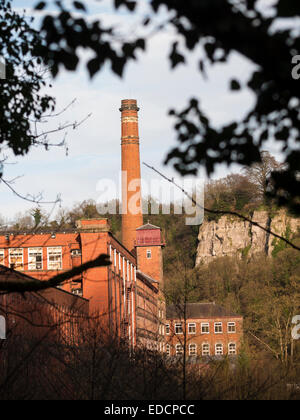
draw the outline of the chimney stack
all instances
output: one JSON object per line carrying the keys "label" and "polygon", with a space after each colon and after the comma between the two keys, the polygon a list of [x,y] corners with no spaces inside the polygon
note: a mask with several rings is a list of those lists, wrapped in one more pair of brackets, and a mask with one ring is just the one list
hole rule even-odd
{"label": "chimney stack", "polygon": [[131,252],[135,251],[136,229],[143,225],[142,203],[141,192],[141,174],[140,161],[139,140],[138,113],[139,109],[136,100],[122,100],[122,104],[120,110],[122,114],[122,202],[122,239],[123,245]]}

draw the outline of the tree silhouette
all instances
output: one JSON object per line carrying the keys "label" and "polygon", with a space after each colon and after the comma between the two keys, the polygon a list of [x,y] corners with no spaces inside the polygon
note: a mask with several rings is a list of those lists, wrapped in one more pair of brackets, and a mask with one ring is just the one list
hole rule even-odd
{"label": "tree silhouette", "polygon": [[[150,5],[152,12],[146,16],[142,26],[149,26],[163,5],[172,12],[168,21],[160,29],[170,24],[184,40],[186,46],[180,50],[178,42],[171,42],[169,59],[173,68],[185,63],[185,52],[195,50],[198,46],[202,47],[199,59],[199,70],[205,75],[208,67],[227,62],[232,53],[237,53],[256,66],[246,85],[233,78],[229,87],[233,91],[249,88],[257,99],[249,113],[243,118],[219,128],[214,127],[202,110],[198,98],[192,98],[188,106],[182,111],[171,110],[170,114],[177,119],[175,127],[180,144],[167,155],[166,163],[173,162],[175,168],[182,174],[197,174],[200,165],[205,166],[207,173],[212,174],[218,163],[249,165],[261,161],[261,152],[268,140],[273,139],[282,144],[281,150],[285,153],[285,169],[272,175],[273,193],[280,205],[288,205],[296,211],[300,212],[299,196],[300,184],[298,175],[299,167],[299,102],[300,84],[292,77],[294,57],[299,53],[300,37],[291,29],[274,31],[274,25],[278,18],[291,18],[300,15],[300,8],[291,0],[279,0],[275,3],[272,14],[265,15],[259,8],[256,0],[233,1],[227,0],[186,0],[151,0]],[[110,62],[112,71],[121,76],[128,61],[135,58],[136,49],[145,49],[147,45],[147,38],[132,39],[132,34],[128,34],[128,40],[118,38],[113,28],[104,29],[100,21],[92,22],[84,16],[87,8],[84,1],[75,1],[67,8],[63,2],[56,2],[59,10],[57,15],[49,14],[43,19],[41,27],[44,42],[40,51],[51,67],[53,76],[57,74],[62,65],[69,70],[76,70],[79,63],[79,48],[82,47],[95,55],[86,64],[91,78],[101,70],[105,62]],[[113,6],[117,9],[122,6],[126,7],[131,13],[135,13],[138,1],[115,0]],[[35,8],[44,9],[52,2],[42,0]],[[83,11],[83,17],[78,18],[74,11]]]}
{"label": "tree silhouette", "polygon": [[[222,163],[230,164],[235,163],[248,166],[261,161],[261,151],[265,149],[266,142],[273,139],[280,144],[285,157],[285,169],[272,175],[273,195],[280,205],[288,205],[296,212],[300,213],[299,194],[299,113],[298,109],[300,88],[299,82],[293,77],[295,64],[294,57],[298,55],[300,38],[292,29],[275,30],[274,25],[278,18],[291,18],[300,15],[300,8],[291,0],[279,0],[275,3],[272,14],[265,15],[259,8],[257,0],[212,0],[208,1],[152,0],[149,4],[152,13],[146,15],[141,27],[150,26],[162,6],[166,6],[172,12],[168,20],[156,30],[162,30],[169,24],[185,41],[185,47],[180,47],[176,40],[171,41],[169,59],[173,68],[185,63],[185,53],[202,46],[199,56],[199,70],[204,76],[210,66],[228,62],[230,55],[235,52],[255,65],[254,69],[246,85],[233,78],[229,87],[233,91],[249,88],[257,99],[246,117],[218,128],[214,127],[202,110],[198,98],[192,98],[183,111],[170,110],[170,114],[175,118],[179,144],[167,155],[166,162],[171,162],[181,174],[196,174],[201,165],[205,167],[208,174],[212,174],[217,164]],[[66,5],[64,1],[55,2],[49,1],[33,2],[38,10],[43,10],[54,3],[58,13],[49,13],[43,18],[39,32],[33,30],[29,23],[10,9],[10,1],[4,0],[0,5],[1,35],[2,40],[0,54],[9,59],[7,64],[10,81],[2,81],[0,104],[3,111],[1,115],[1,142],[7,142],[17,155],[26,153],[34,140],[30,132],[28,117],[32,115],[39,120],[42,113],[53,106],[53,98],[39,94],[43,81],[32,68],[38,62],[48,64],[54,77],[63,68],[73,71],[77,69],[80,61],[79,52],[82,47],[93,55],[85,64],[91,77],[98,73],[106,62],[110,63],[112,72],[122,77],[126,63],[136,58],[136,50],[146,50],[148,37],[135,37],[133,33],[121,38],[113,27],[105,27],[101,20],[93,21],[89,18],[85,1],[74,1]],[[114,0],[113,4],[116,10],[122,6],[134,14],[138,1]],[[19,66],[27,76],[19,80],[14,73]],[[10,110],[8,119],[6,109],[11,103]]]}

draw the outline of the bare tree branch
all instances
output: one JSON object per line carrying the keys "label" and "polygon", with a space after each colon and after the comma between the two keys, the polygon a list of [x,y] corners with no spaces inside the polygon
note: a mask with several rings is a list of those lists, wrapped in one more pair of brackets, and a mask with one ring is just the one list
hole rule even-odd
{"label": "bare tree branch", "polygon": [[52,287],[56,287],[60,285],[64,282],[69,280],[77,276],[90,269],[103,266],[108,266],[111,264],[109,256],[105,254],[101,254],[100,256],[93,260],[89,262],[85,263],[66,272],[58,274],[47,281],[40,281],[29,277],[27,282],[14,281],[10,281],[0,280],[0,291],[8,293],[16,293],[35,292],[47,289]]}
{"label": "bare tree branch", "polygon": [[182,191],[184,195],[188,198],[197,206],[206,212],[218,215],[228,215],[235,216],[259,228],[273,236],[281,240],[296,250],[300,251],[300,247],[291,242],[287,239],[282,236],[277,234],[269,229],[262,226],[258,223],[245,216],[242,215],[234,211],[213,210],[206,208],[195,201],[193,197],[172,179],[169,178],[153,167],[144,162],[143,163],[144,165],[158,174],[163,178],[175,186]]}

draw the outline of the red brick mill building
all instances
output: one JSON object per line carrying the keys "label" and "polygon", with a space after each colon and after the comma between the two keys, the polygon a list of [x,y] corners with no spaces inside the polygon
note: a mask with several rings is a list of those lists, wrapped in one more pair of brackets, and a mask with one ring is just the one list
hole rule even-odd
{"label": "red brick mill building", "polygon": [[228,310],[214,303],[187,303],[185,307],[182,305],[173,305],[167,307],[166,326],[165,330],[166,350],[167,354],[173,357],[182,355],[186,348],[186,357],[195,360],[201,358],[207,359],[223,357],[225,355],[236,356],[240,351],[243,335],[243,317]]}
{"label": "red brick mill building", "polygon": [[[123,205],[122,218],[122,242],[118,241],[110,231],[109,225],[106,219],[78,220],[76,230],[63,233],[59,232],[32,232],[18,233],[4,232],[0,233],[0,265],[10,269],[10,275],[16,274],[16,278],[33,278],[39,281],[45,281],[60,273],[67,272],[73,268],[89,262],[104,254],[110,255],[111,266],[91,268],[80,275],[61,285],[60,289],[53,289],[48,292],[51,296],[51,302],[59,301],[59,305],[67,312],[74,308],[90,315],[99,317],[111,335],[126,339],[133,348],[139,343],[153,349],[168,350],[165,345],[166,309],[162,292],[163,288],[163,249],[165,245],[161,228],[149,224],[144,224],[141,201],[141,178],[138,123],[138,109],[136,100],[123,100],[120,110],[122,115],[122,201]],[[134,211],[129,207],[134,199]],[[0,273],[1,279],[4,267]],[[131,191],[133,184],[135,191]],[[228,353],[224,347],[224,354]]]}

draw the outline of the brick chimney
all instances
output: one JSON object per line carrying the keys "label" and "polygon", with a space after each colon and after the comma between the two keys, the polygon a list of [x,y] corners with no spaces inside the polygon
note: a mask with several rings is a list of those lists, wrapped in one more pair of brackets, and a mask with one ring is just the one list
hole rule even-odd
{"label": "brick chimney", "polygon": [[143,225],[143,220],[141,196],[141,176],[140,161],[139,140],[138,113],[139,109],[136,100],[129,99],[123,100],[120,110],[122,114],[122,187],[122,201],[123,205],[122,212],[122,241],[124,246],[130,251],[134,251],[136,236],[136,229]]}
{"label": "brick chimney", "polygon": [[77,221],[76,222],[76,227],[79,231],[84,232],[91,232],[95,233],[100,232],[108,232],[110,229],[108,219],[82,219]]}

